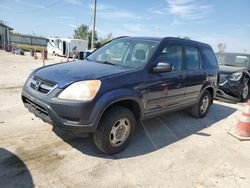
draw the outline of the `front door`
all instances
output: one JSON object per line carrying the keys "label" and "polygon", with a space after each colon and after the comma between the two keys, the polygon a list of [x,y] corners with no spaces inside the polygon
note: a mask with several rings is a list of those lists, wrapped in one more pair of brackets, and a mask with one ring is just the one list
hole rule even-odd
{"label": "front door", "polygon": [[146,114],[149,115],[158,113],[166,111],[176,107],[180,106],[183,100],[184,96],[184,80],[186,75],[186,71],[184,70],[183,63],[183,49],[181,45],[177,44],[172,44],[170,45],[166,45],[162,50],[156,61],[156,64],[160,62],[166,62],[171,64],[173,69],[171,72],[157,73],[149,73],[149,80],[147,84],[147,101]]}

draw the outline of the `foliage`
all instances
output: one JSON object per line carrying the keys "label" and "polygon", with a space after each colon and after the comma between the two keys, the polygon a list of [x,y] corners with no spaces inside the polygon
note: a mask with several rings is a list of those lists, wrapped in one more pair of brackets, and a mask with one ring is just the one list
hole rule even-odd
{"label": "foliage", "polygon": [[112,33],[109,33],[106,37],[102,38],[100,38],[100,39],[96,45],[96,48],[98,48],[105,44],[111,40],[113,39],[113,37]]}
{"label": "foliage", "polygon": [[[79,39],[88,40],[88,47],[90,50],[91,46],[91,42],[92,32],[93,31],[89,30],[89,27],[83,24],[81,25],[74,30],[74,35],[72,36],[76,39]],[[100,47],[111,40],[112,40],[113,36],[112,37],[112,33],[108,34],[107,36],[103,38],[99,38],[96,31],[95,32],[94,38],[95,48],[99,48]]]}
{"label": "foliage", "polygon": [[22,36],[22,34],[17,32],[10,32],[10,36]]}
{"label": "foliage", "polygon": [[[72,36],[76,39],[88,40],[88,48],[91,48],[91,42],[92,32],[87,25],[81,24],[83,25],[81,25],[74,30],[74,35]],[[98,39],[97,34],[95,31],[94,41],[95,43]]]}
{"label": "foliage", "polygon": [[81,25],[74,30],[74,35],[72,36],[76,39],[79,39],[88,40],[89,29],[88,26],[87,26],[83,24]]}

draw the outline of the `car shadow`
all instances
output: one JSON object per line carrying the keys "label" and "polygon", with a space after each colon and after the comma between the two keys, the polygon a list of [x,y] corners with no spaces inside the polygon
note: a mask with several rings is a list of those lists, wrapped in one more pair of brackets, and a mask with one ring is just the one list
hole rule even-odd
{"label": "car shadow", "polygon": [[5,187],[3,188],[11,187],[18,187],[33,188],[34,186],[32,177],[28,169],[24,163],[19,157],[7,150],[3,148],[0,148],[0,187]]}
{"label": "car shadow", "polygon": [[74,148],[80,151],[85,154],[97,157],[117,159],[133,157],[142,155],[158,150],[193,134],[208,137],[212,135],[205,133],[203,133],[202,130],[213,125],[217,122],[227,117],[236,111],[237,109],[225,106],[218,104],[212,104],[210,111],[204,119],[198,119],[191,117],[187,111],[183,111],[172,113],[165,114],[157,117],[139,122],[136,128],[135,135],[131,142],[126,149],[119,153],[112,155],[108,155],[101,152],[94,146],[93,142],[91,137],[85,138],[75,137],[66,132],[56,128],[53,128],[53,131],[62,139],[69,144]]}

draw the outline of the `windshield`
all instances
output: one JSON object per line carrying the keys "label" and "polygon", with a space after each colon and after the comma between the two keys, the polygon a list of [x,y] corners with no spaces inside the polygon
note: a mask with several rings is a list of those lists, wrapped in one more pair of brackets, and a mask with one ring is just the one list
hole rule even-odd
{"label": "windshield", "polygon": [[153,41],[149,41],[136,39],[130,39],[125,38],[121,39],[118,39],[110,42],[94,52],[90,55],[89,55],[87,59],[91,61],[108,64],[127,67],[134,68],[138,68],[144,66],[148,61],[152,55],[159,43]]}
{"label": "windshield", "polygon": [[216,54],[217,60],[218,58],[218,63],[221,65],[231,66],[238,67],[248,67],[249,65],[249,56],[240,54]]}

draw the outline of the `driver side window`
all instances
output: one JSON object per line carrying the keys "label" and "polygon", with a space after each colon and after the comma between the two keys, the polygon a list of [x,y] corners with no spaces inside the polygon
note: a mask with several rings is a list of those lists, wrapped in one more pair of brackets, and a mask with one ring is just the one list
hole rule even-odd
{"label": "driver side window", "polygon": [[163,49],[161,53],[157,59],[158,62],[167,62],[171,64],[172,66],[173,71],[178,71],[182,69],[183,56],[182,55],[182,46],[178,45],[171,45],[173,46],[169,46]]}

